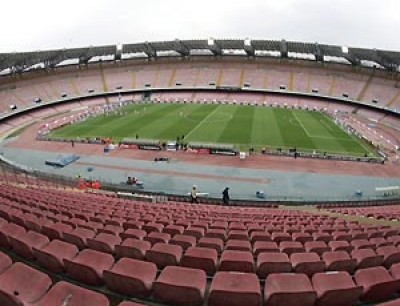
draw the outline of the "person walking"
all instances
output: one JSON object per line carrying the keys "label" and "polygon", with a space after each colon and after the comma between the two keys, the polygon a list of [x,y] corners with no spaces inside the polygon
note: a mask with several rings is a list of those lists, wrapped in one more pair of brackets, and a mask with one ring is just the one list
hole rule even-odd
{"label": "person walking", "polygon": [[229,195],[229,187],[226,187],[222,192],[222,196],[223,204],[227,206],[228,205],[229,205],[230,196]]}
{"label": "person walking", "polygon": [[195,185],[193,185],[190,195],[191,199],[191,203],[198,203],[197,194],[197,186]]}

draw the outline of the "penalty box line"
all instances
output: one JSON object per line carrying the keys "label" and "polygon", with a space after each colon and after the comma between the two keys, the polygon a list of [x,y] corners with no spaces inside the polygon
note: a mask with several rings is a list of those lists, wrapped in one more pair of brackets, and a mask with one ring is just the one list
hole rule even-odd
{"label": "penalty box line", "polygon": [[312,137],[307,130],[301,121],[297,116],[294,111],[293,113],[292,111],[292,113],[294,117],[297,121],[302,129],[303,129],[307,136],[311,138]]}
{"label": "penalty box line", "polygon": [[217,107],[210,113],[199,122],[185,137],[186,138],[190,137],[192,133],[193,134],[202,124],[203,126],[203,123],[207,121],[207,119],[213,115],[219,108],[219,106]]}

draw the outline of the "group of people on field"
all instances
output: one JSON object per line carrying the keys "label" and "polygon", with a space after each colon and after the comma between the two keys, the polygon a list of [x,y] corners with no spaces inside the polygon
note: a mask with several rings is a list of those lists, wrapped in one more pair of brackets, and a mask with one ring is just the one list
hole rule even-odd
{"label": "group of people on field", "polygon": [[[196,184],[195,186],[194,184],[190,193],[191,201],[191,203],[198,203],[198,192]],[[223,205],[229,205],[230,196],[229,195],[229,187],[226,187],[222,192],[222,199]]]}

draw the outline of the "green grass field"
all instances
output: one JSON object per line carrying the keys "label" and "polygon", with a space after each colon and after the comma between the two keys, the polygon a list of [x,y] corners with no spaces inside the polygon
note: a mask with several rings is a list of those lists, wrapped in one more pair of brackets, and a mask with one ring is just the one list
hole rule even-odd
{"label": "green grass field", "polygon": [[137,135],[141,138],[163,140],[174,140],[179,136],[184,135],[186,143],[191,141],[234,144],[239,150],[247,150],[252,147],[259,152],[263,147],[274,148],[296,148],[302,151],[310,151],[325,152],[355,156],[363,156],[364,154],[375,155],[373,148],[364,141],[353,135],[349,135],[333,122],[331,118],[324,114],[314,111],[298,110],[270,107],[262,107],[238,105],[196,104],[133,104],[120,109],[125,115],[108,114],[90,118],[83,122],[67,126],[54,131],[48,136],[55,137],[111,137],[116,143],[123,138],[133,138]]}

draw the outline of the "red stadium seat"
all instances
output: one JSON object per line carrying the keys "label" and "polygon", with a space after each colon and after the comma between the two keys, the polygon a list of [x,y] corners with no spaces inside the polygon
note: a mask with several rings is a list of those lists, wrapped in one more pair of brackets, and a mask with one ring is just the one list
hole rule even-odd
{"label": "red stadium seat", "polygon": [[365,239],[355,239],[350,242],[350,245],[356,250],[360,249],[364,249],[368,248],[370,249],[374,249],[376,248],[374,244],[372,244],[369,240]]}
{"label": "red stadium seat", "polygon": [[151,246],[150,242],[146,241],[143,241],[131,238],[127,238],[129,239],[124,240],[122,244],[118,245],[115,246],[115,250],[116,256],[117,258],[126,257],[138,259],[145,259],[146,251],[150,250]]}
{"label": "red stadium seat", "polygon": [[293,233],[292,236],[293,241],[299,242],[303,244],[305,244],[307,242],[312,242],[314,240],[311,234],[302,232],[304,233]]}
{"label": "red stadium seat", "polygon": [[250,238],[253,232],[264,232],[264,227],[258,223],[254,222],[250,223],[248,223],[247,226],[248,233],[250,234]]}
{"label": "red stadium seat", "polygon": [[149,296],[151,294],[152,286],[157,274],[157,268],[155,264],[150,262],[147,262],[129,258],[122,258],[110,269],[104,270],[103,275],[107,288],[115,292],[142,298]]}
{"label": "red stadium seat", "polygon": [[8,269],[0,275],[0,305],[27,305],[31,303],[34,303],[41,299],[48,290],[52,284],[50,277],[46,274],[22,263],[16,262]]}
{"label": "red stadium seat", "polygon": [[150,222],[142,226],[142,229],[146,231],[147,233],[147,234],[151,232],[162,232],[164,225],[160,223],[152,222]]}
{"label": "red stadium seat", "polygon": [[260,278],[264,278],[268,275],[274,273],[287,273],[292,271],[292,265],[287,254],[283,253],[277,253],[260,253],[257,258],[257,269],[256,267],[257,274]]}
{"label": "red stadium seat", "polygon": [[29,230],[31,230],[41,233],[43,226],[51,226],[55,223],[52,220],[43,218],[39,218],[33,219],[36,217],[31,216],[31,218],[29,219],[25,219],[25,227]]}
{"label": "red stadium seat", "polygon": [[264,290],[264,306],[312,306],[316,303],[317,296],[307,275],[298,273],[298,274],[289,273],[285,274],[271,274],[266,278]]}
{"label": "red stadium seat", "polygon": [[148,241],[153,245],[157,243],[168,243],[171,238],[170,234],[157,232],[149,232],[147,236],[143,238],[144,241]]}
{"label": "red stadium seat", "polygon": [[273,232],[271,235],[271,237],[272,241],[277,243],[278,245],[283,241],[292,241],[292,237],[289,233],[279,232]]}
{"label": "red stadium seat", "polygon": [[329,244],[329,242],[333,241],[333,236],[331,234],[324,232],[316,232],[318,233],[313,233],[312,235],[315,241],[323,241],[328,244]]}
{"label": "red stadium seat", "polygon": [[355,229],[353,229],[348,232],[351,234],[352,238],[352,240],[357,239],[368,239],[368,234],[363,231],[364,230],[358,229],[359,230]]}
{"label": "red stadium seat", "polygon": [[350,256],[347,252],[343,251],[333,251],[331,252],[327,252],[323,253],[322,258],[325,264],[325,269],[329,271],[346,271],[351,274],[355,271],[357,264],[357,260],[353,258],[350,258]]}
{"label": "red stadium seat", "polygon": [[88,229],[93,231],[97,233],[104,228],[104,224],[99,222],[89,221],[88,221],[83,224],[79,225],[79,227]]}
{"label": "red stadium seat", "polygon": [[392,244],[396,246],[400,245],[400,235],[394,235],[396,236],[391,236],[387,238],[388,241],[392,243]]}
{"label": "red stadium seat", "polygon": [[19,225],[12,223],[7,223],[0,227],[0,247],[9,248],[11,247],[9,243],[9,237],[12,237],[17,238],[21,236],[26,233],[26,232],[25,228]]}
{"label": "red stadium seat", "polygon": [[224,241],[227,239],[227,235],[225,229],[218,229],[220,228],[215,229],[211,228],[212,229],[208,229],[205,234],[204,237],[211,238],[218,238]]}
{"label": "red stadium seat", "polygon": [[396,263],[391,266],[389,272],[390,270],[390,274],[397,280],[400,280],[400,263]]}
{"label": "red stadium seat", "polygon": [[386,239],[390,237],[399,235],[400,234],[399,229],[393,228],[388,228],[384,230],[383,231],[383,235],[385,239],[386,237]]}
{"label": "red stadium seat", "polygon": [[204,270],[208,275],[213,275],[216,271],[218,257],[218,253],[215,249],[199,247],[190,247],[185,253],[181,259],[180,264],[182,266],[191,268]]}
{"label": "red stadium seat", "polygon": [[229,250],[225,250],[222,254],[220,260],[219,271],[230,271],[243,272],[254,273],[254,261],[253,256],[251,252],[241,251]]}
{"label": "red stadium seat", "polygon": [[110,269],[114,262],[114,257],[110,254],[104,253],[89,249],[86,249],[82,251],[74,258],[72,260],[64,258],[64,263],[68,276],[78,281],[88,285],[99,286],[103,284],[103,270]]}
{"label": "red stadium seat", "polygon": [[78,286],[62,281],[60,281],[51,288],[40,300],[35,306],[63,305],[74,306],[78,306],[82,305],[89,306],[109,306],[109,301],[106,296],[100,293]]}
{"label": "red stadium seat", "polygon": [[203,304],[206,286],[206,275],[204,271],[200,270],[182,267],[168,266],[161,273],[153,285],[153,295],[155,299],[167,304],[187,306],[188,305],[199,306]]}
{"label": "red stadium seat", "polygon": [[351,234],[344,231],[336,231],[332,233],[333,240],[336,241],[344,241],[351,242],[352,240],[352,236]]}
{"label": "red stadium seat", "polygon": [[205,233],[205,229],[202,227],[198,227],[190,226],[184,230],[183,234],[186,235],[192,236],[196,238],[196,240],[198,240],[203,237],[204,237]]}
{"label": "red stadium seat", "polygon": [[48,244],[40,249],[33,247],[33,254],[36,259],[41,266],[46,269],[55,273],[63,273],[65,270],[64,259],[73,259],[79,252],[78,248],[74,245],[63,241],[57,240],[53,240]]}
{"label": "red stadium seat", "polygon": [[252,231],[250,235],[250,239],[253,244],[258,241],[263,241],[270,242],[272,241],[271,236],[270,234],[263,231]]}
{"label": "red stadium seat", "polygon": [[260,282],[258,278],[255,274],[249,273],[227,272],[217,272],[213,278],[210,288],[208,302],[208,306],[260,306],[261,302]]}
{"label": "red stadium seat", "polygon": [[123,223],[123,226],[124,230],[131,229],[142,229],[142,227],[144,224],[144,222],[140,221],[134,221],[130,220],[132,221],[127,221]]}
{"label": "red stadium seat", "polygon": [[343,271],[339,272],[335,272],[317,273],[313,275],[312,279],[312,283],[318,297],[316,305],[319,306],[334,306],[338,305],[343,306],[351,306],[355,304],[358,300],[363,291],[363,288],[359,286],[356,286],[351,277],[348,273]]}
{"label": "red stadium seat", "polygon": [[0,274],[2,273],[12,265],[12,261],[10,257],[6,254],[0,251]]}
{"label": "red stadium seat", "polygon": [[320,257],[325,252],[331,251],[331,248],[323,241],[308,241],[304,243],[305,251],[308,252],[312,252],[317,253]]}
{"label": "red stadium seat", "polygon": [[301,253],[305,251],[304,247],[303,246],[300,242],[296,241],[284,241],[279,244],[279,248],[281,252],[288,254],[288,256],[289,256],[294,253]]}
{"label": "red stadium seat", "polygon": [[30,231],[22,234],[17,237],[8,237],[9,243],[10,245],[17,254],[26,259],[32,260],[35,258],[31,248],[41,248],[49,243],[49,239],[45,236],[41,234],[34,231]]}
{"label": "red stadium seat", "polygon": [[400,262],[400,249],[392,245],[390,246],[384,246],[377,248],[376,252],[378,253],[376,254],[382,255],[384,256],[384,260],[383,265],[388,269],[394,264]]}
{"label": "red stadium seat", "polygon": [[82,228],[76,228],[72,230],[73,231],[63,233],[63,240],[69,243],[74,244],[81,250],[87,247],[87,239],[95,237],[96,233],[94,231]]}
{"label": "red stadium seat", "polygon": [[180,234],[176,234],[169,242],[169,244],[177,245],[181,246],[183,250],[187,250],[188,248],[196,245],[196,238],[192,236]]}
{"label": "red stadium seat", "polygon": [[[103,227],[105,228],[98,229],[97,233],[104,233],[111,234],[117,236],[119,236],[124,230],[122,226],[123,225],[115,224],[107,224]],[[106,224],[107,223],[108,220],[106,220]]]}
{"label": "red stadium seat", "polygon": [[250,252],[252,251],[252,247],[250,242],[247,240],[228,239],[225,245],[225,250],[229,250],[246,251]]}
{"label": "red stadium seat", "polygon": [[219,253],[221,253],[224,247],[224,242],[223,240],[219,238],[203,237],[198,241],[197,246],[206,248],[210,248],[214,249]]}
{"label": "red stadium seat", "polygon": [[163,233],[167,233],[171,235],[171,237],[172,237],[177,234],[182,234],[185,228],[182,226],[177,225],[173,224],[172,224],[165,226],[163,229]]}
{"label": "red stadium seat", "polygon": [[351,257],[357,260],[357,269],[362,269],[382,265],[384,261],[384,256],[382,255],[378,255],[374,250],[369,248],[364,248],[366,249],[357,249],[352,251],[351,253]]}
{"label": "red stadium seat", "polygon": [[349,244],[349,242],[345,241],[332,241],[328,243],[328,245],[332,250],[333,251],[344,251],[350,254],[354,247]]}
{"label": "red stadium seat", "polygon": [[182,255],[183,250],[181,246],[177,245],[166,244],[160,243],[156,243],[151,249],[146,252],[146,261],[150,261],[155,263],[160,270],[167,266],[172,265],[179,265]]}
{"label": "red stadium seat", "polygon": [[47,225],[42,226],[42,234],[46,235],[50,240],[59,239],[59,240],[63,240],[64,233],[72,232],[73,228],[73,227],[64,223],[59,222],[54,224],[50,226],[45,226]]}
{"label": "red stadium seat", "polygon": [[249,235],[247,230],[230,229],[228,233],[228,239],[239,240],[249,241]]}
{"label": "red stadium seat", "polygon": [[253,247],[253,252],[255,256],[257,256],[262,253],[276,253],[280,252],[278,245],[276,242],[260,241],[255,241]]}
{"label": "red stadium seat", "polygon": [[395,292],[400,289],[400,280],[397,280],[391,276],[387,270],[384,267],[380,266],[365,269],[357,270],[354,275],[354,277],[356,284],[363,287],[363,293],[360,298],[361,301],[366,302],[378,302],[383,301],[389,299],[394,296]]}
{"label": "red stadium seat", "polygon": [[228,228],[228,222],[226,221],[216,221],[212,222],[209,226],[209,229],[219,229],[226,230],[224,229]]}
{"label": "red stadium seat", "polygon": [[319,272],[323,272],[325,269],[325,265],[323,261],[321,261],[321,259],[318,254],[314,253],[294,253],[290,255],[290,260],[292,264],[293,270],[294,272],[299,273],[303,273],[309,276],[310,277],[314,274]]}
{"label": "red stadium seat", "polygon": [[209,222],[207,221],[202,220],[204,221],[197,220],[199,221],[194,221],[191,225],[195,227],[201,227],[205,229],[206,231],[209,225]]}
{"label": "red stadium seat", "polygon": [[144,240],[142,239],[147,235],[146,231],[140,229],[130,228],[129,228],[124,231],[125,232],[120,233],[120,236],[122,240],[129,239],[127,238],[132,238],[140,240]]}
{"label": "red stadium seat", "polygon": [[102,252],[113,254],[115,253],[115,245],[120,244],[121,242],[121,238],[117,236],[111,234],[105,233],[99,233],[93,238],[88,238],[87,241],[88,248]]}
{"label": "red stadium seat", "polygon": [[380,237],[376,237],[378,238],[373,238],[369,239],[369,242],[376,247],[375,248],[375,249],[380,247],[393,245],[393,243],[389,242],[386,238]]}

